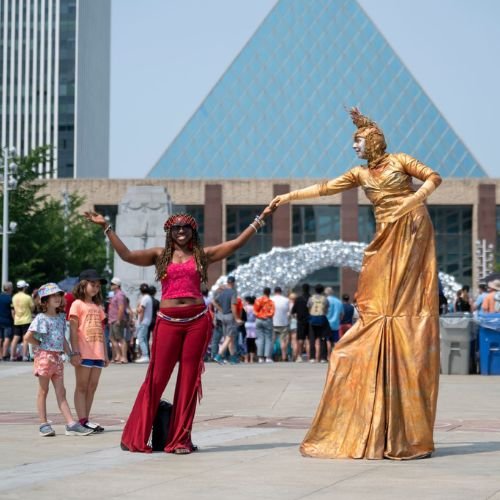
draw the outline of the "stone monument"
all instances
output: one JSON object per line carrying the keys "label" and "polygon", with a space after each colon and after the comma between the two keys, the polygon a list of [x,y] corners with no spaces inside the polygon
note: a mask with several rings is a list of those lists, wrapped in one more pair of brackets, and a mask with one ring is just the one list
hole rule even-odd
{"label": "stone monument", "polygon": [[[165,247],[165,233],[163,229],[164,222],[172,213],[172,205],[170,197],[166,189],[160,186],[140,185],[129,188],[119,206],[116,221],[116,232],[127,247],[131,250],[138,250],[153,247]],[[142,267],[123,262],[115,252],[114,259],[114,275],[122,279],[122,289],[131,301],[131,306],[135,306],[134,302],[139,294],[139,287],[141,283],[153,284],[159,289],[158,285],[155,281],[155,266]]]}

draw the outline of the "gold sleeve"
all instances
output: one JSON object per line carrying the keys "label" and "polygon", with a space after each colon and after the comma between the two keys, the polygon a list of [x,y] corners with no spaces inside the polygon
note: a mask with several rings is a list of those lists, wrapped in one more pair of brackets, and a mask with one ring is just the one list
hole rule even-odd
{"label": "gold sleeve", "polygon": [[416,159],[409,155],[402,153],[396,155],[404,170],[407,174],[420,180],[425,183],[427,180],[432,181],[436,189],[440,185],[442,181],[441,177],[438,173]]}
{"label": "gold sleeve", "polygon": [[333,195],[350,189],[356,187],[360,186],[359,178],[357,174],[357,168],[360,167],[355,167],[342,175],[334,179],[325,182],[320,185],[322,187],[320,192],[320,196]]}
{"label": "gold sleeve", "polygon": [[393,214],[392,220],[396,220],[424,202],[435,190],[440,184],[442,180],[439,174],[417,160],[410,156],[405,154],[396,155],[404,170],[407,174],[424,182],[415,193],[405,199]]}
{"label": "gold sleeve", "polygon": [[289,201],[300,200],[332,195],[358,186],[359,182],[358,178],[354,171],[356,169],[352,169],[344,174],[334,179],[310,186],[299,190],[293,191],[289,193]]}

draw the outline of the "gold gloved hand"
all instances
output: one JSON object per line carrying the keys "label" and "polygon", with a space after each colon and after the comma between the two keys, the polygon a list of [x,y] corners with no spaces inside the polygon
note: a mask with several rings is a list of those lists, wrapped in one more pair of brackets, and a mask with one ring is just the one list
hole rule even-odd
{"label": "gold gloved hand", "polygon": [[427,179],[424,183],[414,194],[404,199],[400,206],[396,209],[388,221],[394,222],[415,208],[423,203],[437,187],[431,179]]}
{"label": "gold gloved hand", "polygon": [[286,194],[276,196],[271,202],[270,201],[269,207],[272,211],[276,210],[277,207],[285,204],[290,202],[290,196],[291,192]]}
{"label": "gold gloved hand", "polygon": [[320,184],[316,184],[299,190],[292,191],[286,194],[276,196],[271,202],[269,206],[272,210],[282,205],[291,201],[298,200],[316,198],[322,194],[320,192],[321,186]]}

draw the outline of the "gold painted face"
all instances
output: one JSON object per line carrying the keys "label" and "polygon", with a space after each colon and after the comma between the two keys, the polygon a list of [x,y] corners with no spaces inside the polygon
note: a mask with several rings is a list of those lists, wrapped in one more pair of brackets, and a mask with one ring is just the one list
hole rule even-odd
{"label": "gold painted face", "polygon": [[366,153],[365,155],[366,145],[366,140],[364,137],[354,136],[354,141],[353,146],[352,146],[358,158],[362,159],[366,159]]}
{"label": "gold painted face", "polygon": [[369,163],[376,160],[383,155],[384,155],[387,147],[384,135],[378,127],[366,127],[358,130],[354,135],[355,142],[360,139],[365,139],[364,150],[364,156],[361,158],[367,159]]}
{"label": "gold painted face", "polygon": [[[365,139],[363,156],[358,155],[360,158],[367,159],[369,163],[373,162],[383,155],[384,155],[387,147],[383,133],[376,123],[369,118],[361,114],[358,108],[351,108],[350,113],[352,119],[357,128],[357,130],[354,135],[354,142],[359,144],[359,139]],[[355,147],[356,152],[358,152]]]}

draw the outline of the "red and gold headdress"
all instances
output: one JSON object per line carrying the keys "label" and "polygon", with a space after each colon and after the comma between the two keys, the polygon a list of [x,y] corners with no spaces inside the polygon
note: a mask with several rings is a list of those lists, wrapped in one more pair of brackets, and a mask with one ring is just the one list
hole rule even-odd
{"label": "red and gold headdress", "polygon": [[189,225],[194,231],[198,231],[198,226],[195,219],[189,214],[185,213],[177,213],[179,214],[174,214],[169,217],[166,221],[164,225],[164,229],[166,232],[170,230],[172,226],[177,225],[183,226],[184,225]]}
{"label": "red and gold headdress", "polygon": [[383,132],[377,124],[369,118],[361,114],[360,110],[354,107],[349,110],[353,122],[356,126],[357,130],[354,134],[354,138],[365,138],[365,151],[369,164],[378,159],[385,154],[387,146]]}

